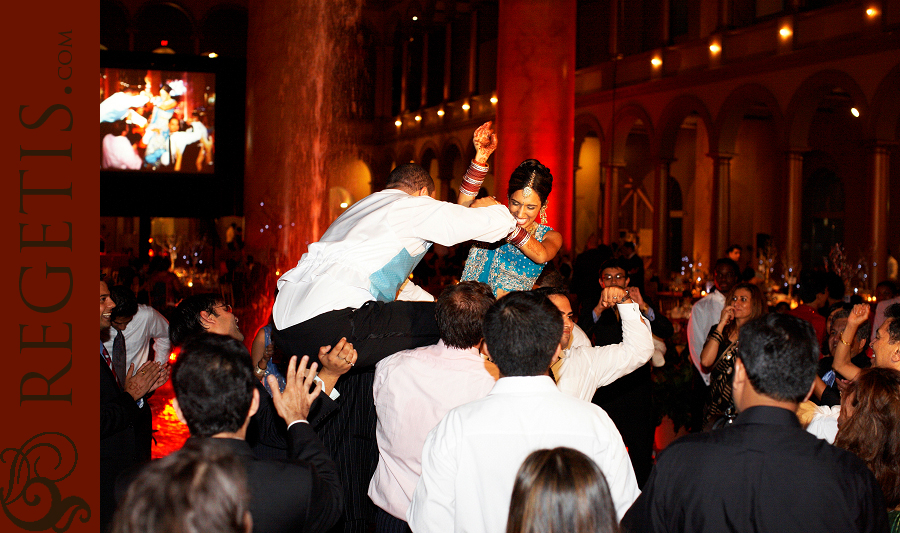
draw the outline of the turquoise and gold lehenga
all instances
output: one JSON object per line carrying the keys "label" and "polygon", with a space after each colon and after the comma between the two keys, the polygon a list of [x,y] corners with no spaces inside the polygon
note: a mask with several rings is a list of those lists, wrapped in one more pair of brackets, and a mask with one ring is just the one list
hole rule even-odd
{"label": "turquoise and gold lehenga", "polygon": [[[462,275],[461,280],[471,280],[483,282],[489,285],[496,296],[499,290],[506,292],[525,290],[531,290],[535,281],[543,270],[545,263],[536,263],[523,254],[518,248],[504,241],[496,243],[486,243],[476,242],[470,250]],[[540,243],[547,233],[553,229],[549,226],[538,224],[533,235]]]}

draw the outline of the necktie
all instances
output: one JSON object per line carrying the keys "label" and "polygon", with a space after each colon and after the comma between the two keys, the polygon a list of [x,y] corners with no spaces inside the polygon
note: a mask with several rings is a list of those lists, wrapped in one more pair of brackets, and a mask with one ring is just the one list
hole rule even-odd
{"label": "necktie", "polygon": [[100,342],[101,355],[108,366],[110,370],[113,374],[117,384],[120,388],[122,387],[121,383],[118,377],[115,372],[112,361],[108,352],[104,345]]}
{"label": "necktie", "polygon": [[114,340],[112,358],[115,374],[123,380],[126,376],[126,350],[124,336],[121,330],[116,330],[117,334]]}
{"label": "necktie", "polygon": [[175,162],[172,156],[171,135],[171,133],[168,138],[168,146],[169,160],[168,164],[169,166],[173,166]]}

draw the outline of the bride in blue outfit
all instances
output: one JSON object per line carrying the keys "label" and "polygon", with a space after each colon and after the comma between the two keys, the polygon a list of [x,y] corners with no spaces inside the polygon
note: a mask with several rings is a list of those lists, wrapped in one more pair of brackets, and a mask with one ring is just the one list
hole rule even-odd
{"label": "bride in blue outfit", "polygon": [[[545,224],[547,200],[552,188],[553,178],[549,170],[536,159],[526,159],[514,170],[509,181],[507,194],[509,211],[517,220],[517,228],[506,237],[506,242],[486,243],[477,242],[472,246],[463,271],[461,280],[473,280],[488,283],[497,297],[512,291],[530,290],[546,263],[555,257],[562,244],[562,235]],[[477,129],[473,137],[477,155],[468,168],[460,189],[459,204],[471,205],[487,172],[487,159],[497,146],[497,139],[488,122]]]}

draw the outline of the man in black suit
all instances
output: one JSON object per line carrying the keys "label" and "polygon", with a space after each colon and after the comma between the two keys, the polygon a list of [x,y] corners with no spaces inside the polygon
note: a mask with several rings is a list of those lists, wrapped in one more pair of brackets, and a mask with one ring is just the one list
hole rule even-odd
{"label": "man in black suit", "polygon": [[[169,326],[169,337],[173,347],[181,346],[191,338],[208,334],[226,335],[240,342],[245,339],[238,325],[238,319],[232,312],[232,307],[224,303],[217,294],[198,294],[183,299],[171,315]],[[273,364],[264,357],[254,369],[255,385],[260,395],[259,408],[252,417],[245,440],[249,442],[256,456],[275,459],[288,459],[288,433],[285,423],[277,414],[271,398],[259,381],[267,376],[269,365]],[[320,370],[315,379],[322,382],[325,393],[319,396],[311,408],[309,422],[319,432],[322,425],[333,418],[339,406],[329,395],[340,396],[333,391],[338,378],[355,364],[356,354],[352,344],[342,339],[334,347],[326,346],[320,349],[318,355]]]}
{"label": "man in black suit", "polygon": [[[648,363],[608,385],[598,388],[591,401],[604,409],[616,425],[628,450],[639,486],[643,486],[651,471],[655,422],[652,401],[652,386],[651,363]],[[649,321],[652,334],[663,340],[669,339],[674,331],[672,324],[658,309],[645,302],[639,288],[631,285],[627,260],[620,258],[613,258],[601,265],[599,283],[604,288],[615,286],[626,289],[628,295],[639,307],[640,312]],[[583,310],[578,323],[591,340],[592,346],[606,346],[619,344],[622,340],[622,326],[617,307],[605,308],[599,303],[596,308]]]}
{"label": "man in black suit", "polygon": [[245,440],[248,426],[260,403],[260,392],[256,386],[251,358],[245,347],[238,340],[222,335],[208,334],[191,338],[183,344],[181,353],[173,368],[174,409],[178,418],[188,426],[192,439],[217,439],[217,444],[231,449],[245,465],[251,498],[250,507],[255,532],[277,533],[325,531],[337,521],[343,510],[342,491],[334,463],[307,420],[310,406],[322,389],[321,382],[314,385],[315,363],[307,370],[308,357],[304,356],[297,367],[296,355],[289,362],[284,392],[280,393],[274,377],[269,377],[275,408],[287,425],[289,462],[258,459]]}
{"label": "man in black suit", "polygon": [[[114,495],[115,480],[122,472],[141,461],[140,450],[144,447],[138,442],[138,434],[149,436],[149,430],[136,432],[136,424],[149,423],[149,406],[143,397],[164,383],[168,377],[168,368],[153,361],[146,361],[135,374],[132,364],[122,377],[115,374],[112,358],[100,340],[100,346],[100,456],[100,531],[106,531],[114,513],[116,505]],[[110,324],[110,313],[115,306],[106,283],[100,280],[100,332],[108,331]]]}
{"label": "man in black suit", "polygon": [[785,314],[773,313],[744,324],[739,333],[740,347],[733,373],[733,398],[740,413],[734,424],[716,430],[683,436],[663,450],[640,496],[621,520],[624,531],[656,532],[753,531],[863,532],[888,531],[886,507],[879,484],[865,463],[850,452],[831,445],[802,429],[796,414],[798,404],[810,396],[820,351],[814,330],[807,321]]}

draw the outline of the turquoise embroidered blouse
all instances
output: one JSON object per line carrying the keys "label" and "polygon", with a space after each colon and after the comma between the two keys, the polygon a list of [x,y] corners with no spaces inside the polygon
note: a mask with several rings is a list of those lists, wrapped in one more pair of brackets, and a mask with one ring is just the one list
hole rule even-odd
{"label": "turquoise embroidered blouse", "polygon": [[[531,290],[536,280],[542,271],[546,263],[536,263],[524,255],[519,249],[502,240],[503,244],[474,242],[469,254],[462,274],[461,281],[471,280],[483,282],[489,285],[496,296],[500,289],[508,292],[522,290]],[[538,224],[533,236],[541,243],[544,237],[552,228],[548,226]]]}

